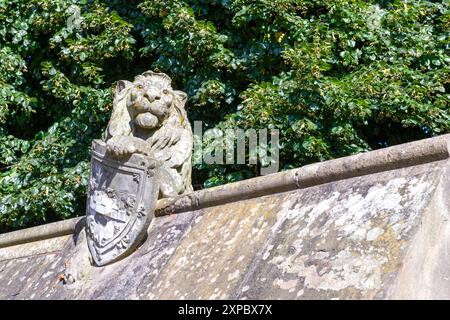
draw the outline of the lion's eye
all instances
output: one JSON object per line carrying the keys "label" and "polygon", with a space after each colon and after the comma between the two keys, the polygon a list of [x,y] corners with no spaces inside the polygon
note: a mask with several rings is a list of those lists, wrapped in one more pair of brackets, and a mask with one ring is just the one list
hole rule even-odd
{"label": "lion's eye", "polygon": [[142,88],[143,90],[143,86],[141,85],[137,85],[137,89],[141,90]]}
{"label": "lion's eye", "polygon": [[164,93],[165,95],[169,93],[170,92],[166,89],[164,89],[163,91],[163,95]]}

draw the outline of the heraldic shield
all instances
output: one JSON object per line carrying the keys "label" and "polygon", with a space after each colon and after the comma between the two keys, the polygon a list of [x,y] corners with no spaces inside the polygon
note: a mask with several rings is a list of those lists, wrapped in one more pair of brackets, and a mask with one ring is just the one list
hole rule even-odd
{"label": "heraldic shield", "polygon": [[142,241],[146,235],[147,229],[153,217],[159,190],[155,172],[157,163],[149,157],[139,154],[132,154],[128,159],[122,160],[113,158],[107,153],[106,144],[100,140],[94,140],[92,146],[91,170],[89,187],[87,200],[86,225],[87,241],[89,250],[94,261],[97,266],[102,266],[118,260],[132,252]]}

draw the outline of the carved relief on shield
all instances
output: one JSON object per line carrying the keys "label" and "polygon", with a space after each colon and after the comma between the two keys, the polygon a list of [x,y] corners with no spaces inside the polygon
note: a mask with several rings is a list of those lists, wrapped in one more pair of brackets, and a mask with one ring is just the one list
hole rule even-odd
{"label": "carved relief on shield", "polygon": [[94,140],[92,146],[91,175],[87,201],[86,226],[88,246],[92,257],[97,267],[116,261],[132,252],[142,241],[146,235],[147,229],[153,217],[159,190],[158,182],[155,177],[156,163],[150,157],[139,154],[132,154],[127,160],[119,160],[110,156],[106,151],[106,144],[99,140]]}

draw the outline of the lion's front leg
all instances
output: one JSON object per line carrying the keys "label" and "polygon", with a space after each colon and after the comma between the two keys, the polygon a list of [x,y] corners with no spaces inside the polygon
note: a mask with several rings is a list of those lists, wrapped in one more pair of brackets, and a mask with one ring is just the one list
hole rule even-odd
{"label": "lion's front leg", "polygon": [[115,136],[106,141],[107,147],[107,151],[115,156],[123,156],[132,154],[137,153],[145,155],[149,155],[150,149],[148,143],[144,140],[136,137],[130,136]]}

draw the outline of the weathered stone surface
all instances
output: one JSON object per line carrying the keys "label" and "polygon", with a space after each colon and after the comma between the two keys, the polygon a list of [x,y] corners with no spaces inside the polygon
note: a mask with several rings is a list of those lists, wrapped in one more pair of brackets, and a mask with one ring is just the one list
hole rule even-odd
{"label": "weathered stone surface", "polygon": [[333,181],[297,190],[226,203],[194,211],[156,217],[148,228],[148,238],[134,253],[116,263],[102,267],[93,267],[89,260],[84,230],[69,238],[64,246],[55,247],[53,252],[34,251],[32,244],[23,245],[23,253],[21,257],[4,254],[8,248],[0,249],[0,279],[0,298],[5,299],[213,299],[337,299],[450,298],[450,257],[449,253],[450,233],[449,211],[450,163],[447,159]]}
{"label": "weathered stone surface", "polygon": [[42,288],[40,280],[46,281],[40,278],[41,273],[46,269],[48,260],[55,257],[55,254],[50,254],[48,255],[40,255],[34,256],[11,260],[5,263],[4,268],[1,272],[0,281],[2,281],[2,285],[0,291],[0,296],[4,299],[19,299],[23,295],[22,293],[27,291],[32,287],[36,288],[40,287],[41,290],[35,292],[36,294],[28,296],[28,298],[37,298],[48,288]]}
{"label": "weathered stone surface", "polygon": [[71,242],[61,255],[65,258],[64,276],[73,280],[59,286],[54,298],[107,299],[143,299],[148,295],[148,291],[165,267],[185,233],[189,231],[200,212],[163,217],[164,218],[153,220],[149,230],[148,240],[131,255],[113,264],[102,267],[92,266],[89,261],[89,254],[84,243],[86,241],[84,231],[80,233],[76,243]]}
{"label": "weathered stone surface", "polygon": [[41,299],[43,300],[52,299],[53,295],[56,291],[59,285],[65,282],[65,281],[62,277],[64,269],[64,261],[65,257],[55,253],[34,257],[25,263],[28,265],[40,266],[29,276],[28,280],[16,298],[19,299]]}
{"label": "weathered stone surface", "polygon": [[390,171],[375,175],[369,179],[362,177],[307,189],[297,197],[291,199],[281,208],[279,226],[274,232],[274,237],[266,242],[259,261],[255,262],[256,268],[243,283],[237,297],[241,298],[288,299],[332,299],[353,298],[358,299],[385,298],[387,294],[386,289],[391,287],[396,278],[406,252],[421,221],[421,214],[429,203],[440,177],[439,170],[408,169],[403,169],[401,175],[399,171]]}
{"label": "weathered stone surface", "polygon": [[147,297],[151,299],[205,299],[230,298],[247,272],[255,255],[266,240],[277,217],[277,204],[285,198],[282,196],[275,199],[265,199],[265,201],[245,201],[232,203],[226,206],[220,206],[204,210],[204,214],[196,219],[197,223],[178,246],[176,251]]}

